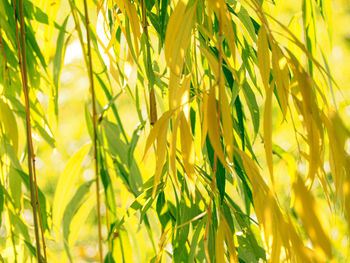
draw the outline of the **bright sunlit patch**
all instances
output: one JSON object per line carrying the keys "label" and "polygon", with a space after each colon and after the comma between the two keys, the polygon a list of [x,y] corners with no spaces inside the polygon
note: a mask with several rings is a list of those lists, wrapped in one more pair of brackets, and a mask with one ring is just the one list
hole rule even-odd
{"label": "bright sunlit patch", "polygon": [[281,141],[280,145],[284,150],[288,151],[292,146],[290,142],[286,141],[282,142]]}
{"label": "bright sunlit patch", "polygon": [[344,248],[347,248],[349,244],[348,238],[346,237],[344,237],[341,242],[341,246]]}
{"label": "bright sunlit patch", "polygon": [[94,177],[94,173],[92,169],[86,169],[83,173],[83,178],[85,181],[89,181],[93,179]]}
{"label": "bright sunlit patch", "polygon": [[287,59],[284,57],[280,59],[279,62],[279,66],[281,70],[284,69],[287,63]]}
{"label": "bright sunlit patch", "polygon": [[350,156],[350,138],[348,138],[345,143],[345,150],[348,156],[349,154]]}
{"label": "bright sunlit patch", "polygon": [[127,60],[124,65],[124,72],[127,78],[130,78],[132,71],[132,66]]}
{"label": "bright sunlit patch", "polygon": [[54,137],[51,131],[49,126],[45,124],[44,126],[45,130],[48,134],[50,136],[53,138]]}
{"label": "bright sunlit patch", "polygon": [[97,249],[93,246],[88,246],[85,251],[87,257],[93,258],[94,257],[97,255]]}
{"label": "bright sunlit patch", "polygon": [[350,105],[349,105],[345,107],[345,111],[346,115],[350,116]]}
{"label": "bright sunlit patch", "polygon": [[235,13],[239,13],[241,9],[241,3],[237,2],[235,8],[234,9]]}
{"label": "bright sunlit patch", "polygon": [[35,160],[35,167],[38,169],[42,168],[44,165],[44,163],[42,159],[38,157],[36,157]]}
{"label": "bright sunlit patch", "polygon": [[343,56],[343,51],[341,47],[339,46],[334,46],[332,50],[332,55],[335,60],[341,60]]}
{"label": "bright sunlit patch", "polygon": [[64,60],[64,65],[67,65],[71,63],[76,59],[83,59],[83,54],[81,48],[81,46],[79,40],[75,40],[69,45],[67,47]]}
{"label": "bright sunlit patch", "polygon": [[48,99],[47,95],[39,91],[38,93],[37,91],[37,98],[41,104],[47,105],[48,103]]}
{"label": "bright sunlit patch", "polygon": [[41,141],[41,137],[35,132],[33,132],[32,135],[33,139],[37,141]]}
{"label": "bright sunlit patch", "polygon": [[63,70],[61,74],[60,81],[61,81],[61,85],[65,85],[72,81],[74,79],[74,75],[71,71],[65,70]]}
{"label": "bright sunlit patch", "polygon": [[234,234],[238,236],[242,236],[244,234],[242,233],[244,232],[238,231]]}
{"label": "bright sunlit patch", "polygon": [[333,227],[331,231],[331,235],[334,240],[338,238],[339,234],[339,232],[338,228],[334,227]]}
{"label": "bright sunlit patch", "polygon": [[324,169],[326,173],[329,173],[330,171],[330,165],[328,161],[327,160],[324,164]]}
{"label": "bright sunlit patch", "polygon": [[306,172],[306,164],[302,163],[298,163],[297,166],[298,171],[303,174],[307,173]]}
{"label": "bright sunlit patch", "polygon": [[33,224],[33,216],[32,211],[28,209],[24,209],[23,216],[24,220],[31,224]]}

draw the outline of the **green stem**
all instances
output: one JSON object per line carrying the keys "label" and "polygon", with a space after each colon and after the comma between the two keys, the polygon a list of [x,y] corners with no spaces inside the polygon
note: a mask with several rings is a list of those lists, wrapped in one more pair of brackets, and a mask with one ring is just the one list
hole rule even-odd
{"label": "green stem", "polygon": [[[14,237],[14,233],[13,226],[10,215],[8,205],[7,195],[4,196],[4,201],[5,211],[7,211],[9,226],[10,233],[12,246],[14,255],[14,262],[16,263],[18,262],[17,257],[18,254],[16,248]],[[0,173],[1,171],[0,183],[5,189],[6,187],[5,182],[6,184],[5,172],[8,174],[9,174],[7,170],[4,172],[4,164],[1,158],[0,159]],[[3,129],[0,124],[1,137],[5,136],[4,135]],[[7,152],[5,142],[3,146],[5,150],[5,154]],[[0,32],[0,41],[1,39],[1,30]]]}
{"label": "green stem", "polygon": [[142,17],[143,31],[146,37],[147,41],[146,40],[147,50],[146,49],[147,57],[147,65],[148,69],[146,69],[147,75],[149,79],[148,78],[149,90],[149,100],[150,106],[149,104],[150,110],[149,109],[150,120],[150,125],[154,125],[157,120],[157,108],[155,95],[154,86],[154,76],[151,59],[150,46],[148,32],[147,20],[146,15],[146,7],[145,0],[142,0]]}
{"label": "green stem", "polygon": [[95,175],[96,185],[97,207],[98,234],[99,258],[100,262],[102,263],[103,261],[102,235],[101,218],[100,205],[101,207],[100,197],[99,192],[100,194],[99,170],[98,162],[97,157],[97,123],[96,102],[94,84],[93,80],[92,57],[91,52],[90,33],[89,22],[87,2],[88,1],[84,0],[85,22],[86,31],[87,37],[87,51],[88,59],[87,63],[90,85],[91,96],[92,102],[93,128],[93,152],[95,164]]}
{"label": "green stem", "polygon": [[[37,217],[37,209],[36,209],[38,201],[35,194],[37,188],[36,184],[36,180],[33,180],[35,171],[35,165],[34,167],[35,157],[33,147],[31,127],[30,111],[29,98],[28,86],[27,65],[26,59],[25,38],[25,30],[23,8],[23,0],[19,0],[19,8],[20,30],[21,28],[20,36],[22,45],[17,47],[21,50],[21,55],[18,56],[22,58],[22,64],[20,60],[20,63],[22,75],[22,81],[24,97],[25,101],[26,117],[26,131],[28,154],[28,167],[30,186],[31,205],[32,205],[33,212],[34,230],[36,242],[36,251],[38,262],[41,263],[42,259],[40,251],[41,250],[39,232],[39,227]],[[44,246],[44,253],[46,256],[45,248]],[[14,12],[15,10],[15,4],[14,6]],[[46,257],[45,260],[46,263]]]}
{"label": "green stem", "polygon": [[7,83],[7,70],[8,70],[6,54],[4,45],[1,31],[2,29],[0,25],[0,46],[2,50],[4,59],[4,75],[3,79],[4,87],[6,87]]}

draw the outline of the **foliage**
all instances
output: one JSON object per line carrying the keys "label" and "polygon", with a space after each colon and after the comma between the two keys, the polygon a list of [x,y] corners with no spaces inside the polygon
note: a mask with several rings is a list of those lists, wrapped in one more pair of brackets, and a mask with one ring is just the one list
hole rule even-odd
{"label": "foliage", "polygon": [[273,13],[284,5],[283,1],[233,0],[144,0],[56,1],[0,0],[0,157],[1,173],[0,196],[0,259],[4,262],[27,262],[34,258],[39,262],[73,262],[78,260],[108,262],[322,262],[349,260],[350,196],[350,131],[344,117],[344,106],[338,94],[347,91],[332,74],[333,64],[328,61],[326,40],[334,41],[331,0],[303,0],[288,24]]}

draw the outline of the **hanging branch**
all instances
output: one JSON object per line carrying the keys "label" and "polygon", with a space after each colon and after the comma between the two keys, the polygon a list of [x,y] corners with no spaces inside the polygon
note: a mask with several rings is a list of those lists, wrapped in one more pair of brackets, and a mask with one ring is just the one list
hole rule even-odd
{"label": "hanging branch", "polygon": [[90,85],[91,96],[92,102],[93,128],[93,152],[95,164],[95,175],[96,185],[97,207],[97,211],[98,233],[99,259],[101,263],[103,262],[102,234],[101,225],[100,198],[99,191],[100,193],[99,170],[97,155],[97,120],[96,105],[95,92],[93,78],[92,61],[91,50],[90,35],[89,22],[87,2],[88,1],[84,0],[85,22],[86,31],[87,37],[87,51],[88,59],[87,63]]}
{"label": "hanging branch", "polygon": [[[206,225],[204,238],[205,252],[206,257],[209,263],[210,261],[211,263],[208,245],[207,241],[210,222],[212,216],[212,212],[213,194],[215,190],[216,181],[217,165],[217,155],[215,150],[214,152],[213,170],[212,172],[213,176],[211,184],[211,190],[209,204],[207,212],[208,215]],[[218,78],[213,88],[217,85],[220,90],[221,80],[222,58],[222,25],[221,14],[219,11],[219,18],[218,16],[219,21],[218,48]],[[218,103],[218,125],[220,128],[220,103]]]}
{"label": "hanging branch", "polygon": [[7,80],[7,70],[8,70],[6,54],[4,45],[1,31],[2,29],[0,25],[0,46],[3,53],[4,61],[4,77],[3,82],[5,87],[6,86]]}
{"label": "hanging branch", "polygon": [[[32,206],[33,212],[34,230],[36,242],[36,251],[38,262],[40,263],[42,262],[40,241],[39,232],[39,227],[37,217],[37,207],[39,204],[38,199],[36,177],[34,181],[35,173],[35,157],[33,147],[31,127],[30,111],[29,98],[28,85],[27,64],[26,59],[25,36],[25,30],[23,8],[23,1],[19,0],[19,7],[20,31],[21,47],[19,41],[15,4],[15,1],[13,1],[13,5],[15,18],[16,22],[16,29],[19,52],[19,61],[21,69],[22,83],[25,102],[26,116],[26,135],[27,139],[28,159],[28,169],[30,185],[31,204]],[[43,243],[43,249],[46,263],[46,253],[45,244],[42,226],[40,218],[40,225]],[[40,211],[39,206],[38,209]],[[39,212],[39,216],[41,216]]]}
{"label": "hanging branch", "polygon": [[146,7],[145,0],[142,0],[142,21],[143,31],[146,37],[146,42],[147,48],[146,52],[147,62],[147,67],[146,71],[148,76],[149,88],[149,99],[150,103],[149,107],[150,107],[149,111],[150,119],[150,125],[154,125],[157,120],[157,108],[154,89],[154,75],[151,60],[150,46],[149,39],[147,22],[146,15]]}

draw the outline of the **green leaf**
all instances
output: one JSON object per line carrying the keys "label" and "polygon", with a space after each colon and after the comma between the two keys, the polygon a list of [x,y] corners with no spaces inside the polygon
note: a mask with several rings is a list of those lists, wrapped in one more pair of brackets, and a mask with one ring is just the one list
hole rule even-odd
{"label": "green leaf", "polygon": [[106,200],[106,203],[110,211],[110,219],[113,223],[115,220],[117,215],[116,212],[117,209],[113,187],[111,178],[109,173],[107,169],[105,169],[105,164],[103,163],[103,159],[100,152],[99,153],[100,175],[102,180],[102,183],[104,187],[104,191]]}
{"label": "green leaf", "polygon": [[242,86],[243,92],[249,109],[251,116],[254,128],[254,132],[255,132],[254,138],[256,138],[257,132],[258,134],[259,128],[260,119],[259,108],[256,99],[256,95],[252,90],[249,84],[245,81]]}
{"label": "green leaf", "polygon": [[55,148],[56,144],[56,142],[54,138],[37,122],[34,119],[34,127],[40,134],[43,139],[53,148]]}
{"label": "green leaf", "polygon": [[237,5],[241,5],[241,6],[238,13],[237,14],[238,17],[247,30],[250,36],[254,42],[257,42],[257,39],[254,26],[252,20],[252,19],[249,15],[248,11],[239,3],[235,4]]}
{"label": "green leaf", "polygon": [[68,243],[72,246],[74,245],[77,239],[82,226],[89,216],[91,211],[95,206],[96,202],[96,195],[95,193],[91,194],[89,192],[87,199],[85,199],[84,203],[83,201],[79,209],[75,214],[71,221],[70,226],[71,229],[74,229],[74,231],[70,232]]}
{"label": "green leaf", "polygon": [[0,225],[2,225],[2,215],[4,208],[4,198],[3,187],[0,182]]}
{"label": "green leaf", "polygon": [[239,96],[237,96],[235,101],[235,105],[238,122],[239,127],[239,131],[238,135],[240,136],[242,145],[242,148],[244,151],[245,147],[245,137],[244,120],[244,115],[241,102]]}
{"label": "green leaf", "polygon": [[12,225],[16,228],[14,229],[16,233],[21,234],[26,241],[30,242],[30,238],[28,228],[27,226],[20,217],[16,214],[15,214],[10,210],[8,210],[9,215]]}
{"label": "green leaf", "polygon": [[[64,43],[65,43],[65,35],[66,31],[65,31],[67,24],[69,16],[69,14],[65,19],[62,25],[63,30],[60,30],[57,40],[56,45],[56,52],[53,61],[53,80],[55,87],[54,97],[54,101],[55,113],[57,119],[58,117],[58,95],[59,85],[60,75],[64,58],[65,51],[66,47]],[[66,43],[68,42],[67,40]]]}
{"label": "green leaf", "polygon": [[[125,180],[125,182],[129,188],[134,194],[134,195],[138,195],[139,191],[139,188],[142,184],[142,179],[140,171],[137,164],[134,158],[129,166],[128,163],[128,154],[129,148],[127,144],[121,139],[121,130],[118,125],[107,121],[103,121],[103,127],[104,131],[107,141],[109,151],[113,157],[115,165],[116,163],[117,168]],[[117,161],[119,157],[120,161]]]}
{"label": "green leaf", "polygon": [[[46,207],[46,200],[45,196],[39,187],[38,188],[38,196],[42,223],[44,232],[47,229],[49,229],[47,220],[48,214]],[[15,168],[15,170],[20,176],[22,180],[28,191],[30,191],[29,175],[23,171],[19,169]]]}
{"label": "green leaf", "polygon": [[1,97],[0,99],[0,127],[3,127],[4,134],[8,137],[9,140],[11,140],[12,144],[15,154],[17,154],[18,146],[18,129],[16,120],[15,116],[12,111],[8,104],[3,101]]}
{"label": "green leaf", "polygon": [[[24,242],[26,246],[31,253],[36,259],[37,257],[36,248],[28,241],[26,240],[24,240]],[[41,254],[41,261],[44,262],[45,262],[45,260],[43,256]]]}
{"label": "green leaf", "polygon": [[225,169],[220,160],[217,160],[217,166],[216,177],[216,181],[220,196],[221,202],[222,203],[224,199],[225,193],[226,178],[225,173]]}
{"label": "green leaf", "polygon": [[[72,262],[72,258],[70,253],[69,246],[70,245],[68,241],[69,235],[71,231],[70,224],[72,219],[82,204],[85,200],[85,197],[89,191],[92,183],[92,181],[85,183],[78,188],[75,194],[66,207],[64,213],[62,222],[63,226],[63,233],[65,249],[68,256],[71,262]],[[77,231],[74,228],[73,231]]]}
{"label": "green leaf", "polygon": [[24,11],[24,15],[29,18],[31,19],[35,18],[35,20],[41,23],[48,24],[49,18],[48,20],[48,15],[41,10],[41,9],[34,5],[31,1],[25,0],[23,2]]}
{"label": "green leaf", "polygon": [[[31,27],[27,26],[26,27],[26,44],[27,50],[26,55],[30,54],[29,50],[36,54],[41,64],[43,69],[46,71],[47,69],[47,65],[44,57],[36,40],[35,34]],[[30,61],[28,57],[27,65],[28,63],[28,67],[33,63],[34,59]]]}
{"label": "green leaf", "polygon": [[86,103],[84,108],[85,110],[85,121],[87,128],[87,130],[91,140],[93,140],[93,124],[92,117],[89,111],[88,106]]}
{"label": "green leaf", "polygon": [[105,255],[104,263],[115,263],[115,260],[113,258],[112,252],[108,252],[106,256]]}
{"label": "green leaf", "polygon": [[14,201],[15,207],[20,210],[21,210],[21,206],[22,188],[22,181],[20,176],[15,169],[11,166],[10,165],[9,174],[9,182],[10,192],[12,197]]}
{"label": "green leaf", "polygon": [[188,258],[188,262],[191,263],[195,262],[196,250],[198,246],[198,240],[200,240],[203,235],[204,237],[204,226],[206,221],[203,219],[202,218],[199,224],[198,224],[194,233],[192,237],[191,245],[189,254]]}
{"label": "green leaf", "polygon": [[134,159],[134,151],[138,142],[140,136],[141,130],[142,128],[143,130],[143,126],[139,125],[138,125],[136,129],[134,131],[131,140],[129,144],[128,155],[128,165],[131,166]]}
{"label": "green leaf", "polygon": [[53,206],[53,219],[52,217],[54,229],[58,238],[58,234],[59,228],[64,211],[65,208],[72,196],[75,188],[75,183],[79,176],[81,169],[81,165],[84,159],[90,150],[92,144],[86,144],[76,152],[68,162],[65,167],[58,181],[54,197]]}
{"label": "green leaf", "polygon": [[156,208],[157,214],[160,222],[163,229],[165,229],[166,226],[169,220],[171,219],[168,213],[167,202],[166,204],[165,196],[164,192],[160,192],[157,199]]}

